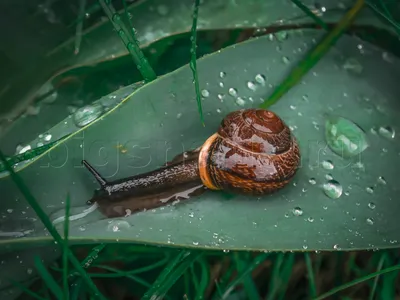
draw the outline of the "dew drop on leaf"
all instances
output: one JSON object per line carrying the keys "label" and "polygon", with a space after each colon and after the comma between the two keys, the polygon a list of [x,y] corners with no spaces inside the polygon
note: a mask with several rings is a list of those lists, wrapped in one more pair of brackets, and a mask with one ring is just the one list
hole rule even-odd
{"label": "dew drop on leaf", "polygon": [[333,163],[331,162],[333,161],[328,160],[324,160],[322,163],[322,167],[327,170],[332,170],[334,167]]}
{"label": "dew drop on leaf", "polygon": [[234,88],[229,88],[228,92],[231,96],[236,97],[237,97],[237,90]]}
{"label": "dew drop on leaf", "polygon": [[219,74],[220,79],[221,78],[225,78],[226,74],[225,72],[221,71]]}
{"label": "dew drop on leaf", "polygon": [[378,131],[381,136],[386,138],[389,139],[393,139],[395,136],[395,131],[392,127],[388,126],[385,127],[381,126]]}
{"label": "dew drop on leaf", "polygon": [[343,65],[343,69],[347,70],[348,71],[357,74],[361,74],[363,70],[363,66],[361,64],[357,59],[353,58],[348,58]]}
{"label": "dew drop on leaf", "polygon": [[265,76],[261,74],[257,74],[255,77],[256,82],[258,82],[260,84],[265,84]]}
{"label": "dew drop on leaf", "polygon": [[239,106],[244,106],[246,102],[245,101],[243,98],[239,97],[237,97],[236,102]]}
{"label": "dew drop on leaf", "polygon": [[386,185],[387,184],[386,180],[383,176],[379,176],[378,178],[378,182],[383,185]]}
{"label": "dew drop on leaf", "polygon": [[210,96],[208,95],[210,95],[208,90],[204,89],[201,91],[202,96],[206,98]]}
{"label": "dew drop on leaf", "polygon": [[349,120],[342,117],[330,116],[325,122],[325,138],[328,145],[331,150],[335,153],[343,158],[349,158],[357,155],[369,147],[369,144],[365,132],[358,126],[353,122]]}
{"label": "dew drop on leaf", "polygon": [[91,104],[93,105],[88,105],[81,108],[76,111],[73,116],[73,119],[76,126],[81,127],[85,126],[90,123],[97,119],[103,112],[103,106],[100,104]]}
{"label": "dew drop on leaf", "polygon": [[373,225],[374,223],[374,219],[372,218],[368,218],[367,217],[366,222],[368,225]]}
{"label": "dew drop on leaf", "polygon": [[292,211],[293,215],[297,216],[301,216],[303,214],[303,210],[299,207],[295,207]]}
{"label": "dew drop on leaf", "polygon": [[332,199],[336,199],[340,197],[342,194],[343,189],[339,182],[333,179],[323,184],[323,190],[326,195],[330,198]]}
{"label": "dew drop on leaf", "polygon": [[256,86],[253,82],[249,81],[247,82],[247,86],[250,90],[255,91],[256,90]]}
{"label": "dew drop on leaf", "polygon": [[372,194],[374,191],[373,187],[367,187],[366,190],[369,194]]}
{"label": "dew drop on leaf", "polygon": [[285,56],[283,57],[282,58],[283,63],[288,64],[289,64],[290,61],[288,57]]}

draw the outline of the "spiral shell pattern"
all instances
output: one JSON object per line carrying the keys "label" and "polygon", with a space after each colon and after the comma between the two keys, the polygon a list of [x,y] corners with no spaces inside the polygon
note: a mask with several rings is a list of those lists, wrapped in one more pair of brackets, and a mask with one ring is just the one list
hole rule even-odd
{"label": "spiral shell pattern", "polygon": [[220,189],[227,190],[237,193],[259,195],[273,192],[285,186],[295,174],[300,163],[300,152],[298,144],[287,125],[274,113],[268,110],[252,108],[231,112],[222,120],[219,130],[204,143],[199,156],[199,164],[200,176],[203,182],[208,188],[216,190]]}

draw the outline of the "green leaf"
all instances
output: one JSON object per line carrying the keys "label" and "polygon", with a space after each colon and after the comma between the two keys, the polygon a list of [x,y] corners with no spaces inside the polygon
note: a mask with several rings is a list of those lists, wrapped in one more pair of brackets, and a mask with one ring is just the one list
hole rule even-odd
{"label": "green leaf", "polygon": [[[69,243],[117,241],[211,249],[272,250],[286,250],[301,251],[387,248],[399,246],[397,186],[398,169],[393,167],[400,161],[396,135],[386,135],[388,126],[395,131],[400,125],[396,78],[400,78],[400,61],[396,58],[390,63],[382,59],[382,50],[358,39],[343,35],[336,44],[303,79],[303,83],[293,88],[271,107],[292,129],[300,145],[302,159],[300,168],[293,182],[280,191],[260,198],[237,195],[227,201],[223,194],[210,191],[174,205],[138,213],[122,219],[107,220],[96,210],[83,218],[70,221]],[[199,59],[197,63],[200,88],[207,89],[210,95],[202,100],[206,127],[198,125],[196,102],[190,67],[187,65],[129,93],[129,87],[111,94],[124,102],[87,126],[77,131],[48,152],[24,167],[18,172],[52,220],[64,215],[62,202],[67,192],[71,195],[71,216],[76,216],[89,208],[86,203],[98,186],[80,163],[83,158],[88,160],[108,181],[146,172],[159,167],[179,153],[198,147],[217,130],[222,118],[229,112],[248,107],[258,107],[271,92],[271,88],[281,82],[304,55],[324,33],[316,30],[290,31],[286,40],[270,40],[268,36],[253,39]],[[328,114],[333,114],[352,121],[364,130],[371,145],[358,155],[347,159],[331,151],[325,138],[324,127]],[[0,212],[10,218],[14,217],[7,210],[22,211],[24,203],[14,200],[21,196],[8,176],[0,180],[0,189],[5,196],[0,203]],[[338,183],[342,192],[334,200],[323,192],[331,177]],[[348,58],[358,61],[362,68],[361,74],[343,67]],[[36,241],[50,240],[38,223],[34,233]],[[33,240],[28,236],[18,239],[2,239],[1,243],[23,243]],[[296,207],[300,208],[301,214],[292,212]],[[32,212],[27,211],[26,217],[34,217]],[[228,91],[235,88],[238,95]],[[227,73],[221,79],[220,72]]]}

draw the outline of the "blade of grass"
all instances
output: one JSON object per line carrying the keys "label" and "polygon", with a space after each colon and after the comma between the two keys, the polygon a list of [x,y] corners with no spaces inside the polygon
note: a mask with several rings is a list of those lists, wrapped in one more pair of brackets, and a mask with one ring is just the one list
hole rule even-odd
{"label": "blade of grass", "polygon": [[201,97],[198,79],[197,68],[197,55],[196,57],[197,50],[196,52],[197,46],[197,22],[198,16],[199,0],[195,0],[194,6],[192,27],[191,30],[191,55],[190,66],[193,76],[193,81],[195,86],[196,98],[201,122],[203,126],[205,126],[204,121],[203,113],[202,110]]}
{"label": "blade of grass", "polygon": [[334,29],[328,33],[318,45],[311,51],[305,57],[292,71],[289,75],[273,92],[269,98],[260,105],[260,107],[265,109],[277,102],[279,99],[295,85],[299,82],[302,77],[315,65],[338,39],[354,19],[364,5],[364,0],[357,0],[356,4],[349,10]]}
{"label": "blade of grass", "polygon": [[82,39],[82,29],[84,20],[85,12],[86,0],[79,0],[79,12],[78,17],[79,15],[80,20],[77,24],[76,29],[75,46],[74,50],[74,54],[77,55],[79,52]]}
{"label": "blade of grass", "polygon": [[196,294],[199,290],[199,282],[196,275],[194,267],[195,264],[193,264],[189,267],[189,271],[191,275],[191,277],[194,287]]}
{"label": "blade of grass", "polygon": [[217,299],[222,299],[223,291],[227,289],[228,288],[229,280],[235,270],[235,265],[231,263],[228,268],[226,272],[223,275],[219,282],[220,283],[216,282],[216,290],[212,299],[216,300]]}
{"label": "blade of grass", "polygon": [[39,257],[35,256],[34,261],[34,263],[39,274],[42,278],[46,285],[50,290],[56,297],[56,299],[63,299],[63,292],[49,272],[48,272],[46,268],[41,261]]}
{"label": "blade of grass", "polygon": [[205,257],[202,257],[198,260],[201,268],[201,278],[199,286],[199,288],[197,291],[195,298],[195,300],[200,300],[204,299],[204,295],[208,285],[210,275],[209,272],[209,268],[207,262],[204,258]]}
{"label": "blade of grass", "polygon": [[293,253],[289,253],[288,257],[285,260],[280,276],[280,284],[279,291],[280,297],[277,299],[281,300],[284,299],[291,275],[292,275],[292,271],[294,263],[295,256]]}
{"label": "blade of grass", "polygon": [[[372,289],[369,296],[369,300],[373,300],[375,296],[380,276],[379,275],[375,277]],[[383,252],[385,253],[382,253],[381,257],[378,263],[377,269],[378,273],[382,268],[384,264],[387,257],[387,253]]]}
{"label": "blade of grass", "polygon": [[72,284],[70,296],[70,300],[78,300],[80,295],[82,291],[82,282],[83,284],[82,278],[77,278],[77,279],[73,285]]}
{"label": "blade of grass", "polygon": [[316,297],[316,287],[314,277],[314,273],[310,256],[311,255],[307,252],[304,253],[304,254],[307,270],[308,274],[309,288],[310,297]]}
{"label": "blade of grass", "polygon": [[[253,280],[252,279],[251,274],[246,274],[248,275],[245,275],[242,281],[243,281],[243,285],[247,294],[247,299],[251,299],[250,300],[254,299],[255,300],[260,298],[257,288]],[[234,253],[233,257],[235,262],[238,273],[241,273],[246,267],[246,262],[249,258],[248,253],[241,254],[237,253]]]}
{"label": "blade of grass", "polygon": [[358,278],[352,281],[334,288],[327,292],[313,299],[316,300],[321,300],[331,296],[339,292],[356,285],[365,281],[371,280],[377,276],[395,271],[399,271],[400,269],[400,264],[387,268],[380,271],[369,274],[369,275]]}
{"label": "blade of grass", "polygon": [[46,300],[46,298],[44,298],[37,294],[32,291],[24,285],[19,282],[16,281],[12,279],[6,279],[13,285],[21,290],[28,295],[35,299],[42,300]]}
{"label": "blade of grass", "polygon": [[151,288],[148,290],[142,298],[142,300],[151,299],[162,299],[175,282],[176,282],[189,267],[193,263],[203,254],[200,252],[195,252],[186,250],[182,250],[177,256],[164,270],[158,277]]}
{"label": "blade of grass", "polygon": [[108,266],[96,265],[96,268],[99,268],[110,271],[116,273],[110,274],[90,273],[87,274],[93,278],[115,278],[138,274],[152,270],[165,264],[169,259],[169,256],[164,259],[147,266],[129,271],[122,271]]}
{"label": "blade of grass", "polygon": [[108,18],[132,57],[136,66],[138,70],[144,78],[145,82],[149,82],[157,78],[156,74],[146,58],[140,48],[139,43],[133,30],[129,30],[122,20],[120,16],[116,11],[112,5],[110,1],[98,0]]}
{"label": "blade of grass", "polygon": [[400,35],[400,27],[398,23],[393,19],[389,17],[382,12],[372,3],[368,1],[365,3],[379,16],[385,20],[391,25],[394,27],[395,32],[399,35]]}
{"label": "blade of grass", "polygon": [[68,276],[69,278],[68,269],[68,255],[69,247],[68,243],[69,227],[69,222],[70,200],[70,196],[68,192],[66,199],[65,221],[64,222],[64,238],[63,249],[64,247],[62,259],[63,261],[63,279],[64,295],[64,299],[67,300],[69,299],[69,293]]}
{"label": "blade of grass", "polygon": [[[52,223],[40,206],[23,181],[19,175],[14,172],[12,168],[8,163],[2,151],[0,151],[0,161],[2,161],[5,166],[7,171],[9,171],[12,179],[18,188],[29,204],[35,212],[46,228],[63,251],[63,244],[64,242],[60,235],[54,227]],[[77,270],[84,280],[86,285],[90,288],[91,291],[101,299],[105,299],[104,297],[97,288],[80,265],[80,264],[76,257],[72,253],[68,248],[68,256],[71,263],[76,270]]]}
{"label": "blade of grass", "polygon": [[300,1],[298,0],[290,0],[298,7],[308,16],[312,19],[320,26],[324,29],[327,30],[329,29],[328,25],[320,18],[315,14],[305,5]]}
{"label": "blade of grass", "polygon": [[[42,154],[70,135],[71,134],[68,134],[57,140],[44,145],[30,150],[28,150],[20,154],[6,158],[9,164],[12,166],[16,164],[33,158]],[[7,171],[3,162],[0,162],[0,172]]]}
{"label": "blade of grass", "polygon": [[276,295],[278,291],[279,285],[278,280],[279,282],[279,276],[280,270],[282,266],[284,258],[284,253],[279,253],[276,260],[274,261],[272,274],[271,277],[272,279],[269,286],[267,295],[266,300],[270,300],[275,299]]}
{"label": "blade of grass", "polygon": [[235,279],[226,286],[224,290],[221,291],[221,297],[215,297],[215,299],[226,299],[235,287],[238,284],[250,273],[260,264],[269,256],[269,253],[263,253],[259,255],[239,273],[237,275]]}

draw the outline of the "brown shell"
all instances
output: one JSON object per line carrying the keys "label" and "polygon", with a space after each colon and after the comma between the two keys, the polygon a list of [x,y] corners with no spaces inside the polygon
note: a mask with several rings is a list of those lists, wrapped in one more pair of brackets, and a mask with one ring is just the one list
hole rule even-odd
{"label": "brown shell", "polygon": [[270,111],[262,109],[247,109],[233,112],[227,115],[222,122],[218,132],[207,140],[202,149],[199,160],[200,172],[204,172],[201,177],[206,186],[212,189],[222,189],[240,193],[257,195],[273,192],[285,186],[295,174],[300,162],[300,151],[296,140],[288,127],[277,115]]}

